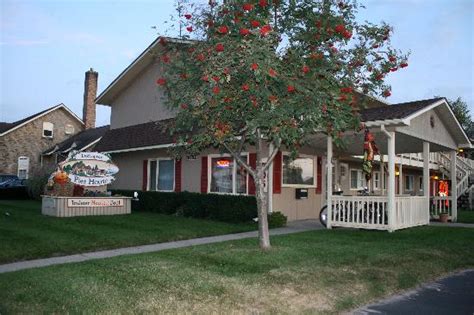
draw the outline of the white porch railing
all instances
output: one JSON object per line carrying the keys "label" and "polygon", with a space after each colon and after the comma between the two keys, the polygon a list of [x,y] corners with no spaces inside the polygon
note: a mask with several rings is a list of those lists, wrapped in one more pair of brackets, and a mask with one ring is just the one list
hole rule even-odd
{"label": "white porch railing", "polygon": [[387,210],[387,196],[332,196],[331,200],[332,206],[331,218],[332,226],[349,227],[357,228],[378,229],[384,230],[388,229],[387,221],[388,219],[386,210]]}
{"label": "white porch railing", "polygon": [[428,224],[430,219],[429,212],[427,207],[428,203],[428,197],[420,196],[396,196],[395,201],[394,229],[399,229]]}
{"label": "white porch railing", "polygon": [[448,213],[449,219],[452,219],[452,197],[450,196],[432,196],[430,200],[430,214],[433,219],[438,219],[440,213]]}
{"label": "white porch railing", "polygon": [[429,224],[429,212],[427,198],[422,196],[395,196],[395,208],[393,212],[394,218],[392,227],[388,226],[389,216],[387,205],[388,201],[388,196],[332,196],[331,201],[332,206],[331,217],[331,226],[387,230],[396,230],[421,225]]}

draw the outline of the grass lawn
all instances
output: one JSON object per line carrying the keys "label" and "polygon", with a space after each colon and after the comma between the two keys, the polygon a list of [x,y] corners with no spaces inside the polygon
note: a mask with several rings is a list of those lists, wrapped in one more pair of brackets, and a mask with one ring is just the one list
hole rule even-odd
{"label": "grass lawn", "polygon": [[404,290],[458,269],[474,267],[474,228],[420,227],[394,232],[365,231],[342,229],[314,231],[272,238],[273,249],[268,252],[258,251],[256,239],[251,239],[207,245],[65,265],[0,274],[0,313],[146,313],[258,313],[340,313],[393,293]]}
{"label": "grass lawn", "polygon": [[474,223],[474,211],[464,210],[460,210],[458,213],[458,217],[457,222],[462,223]]}
{"label": "grass lawn", "polygon": [[[256,229],[256,224],[230,224],[212,221],[178,217],[153,213],[133,213],[129,215],[60,218],[41,216],[41,202],[26,200],[16,201],[10,201],[0,200],[0,263],[43,257],[55,256],[96,250],[123,247],[207,236],[247,231]],[[9,216],[5,215],[7,211]]]}

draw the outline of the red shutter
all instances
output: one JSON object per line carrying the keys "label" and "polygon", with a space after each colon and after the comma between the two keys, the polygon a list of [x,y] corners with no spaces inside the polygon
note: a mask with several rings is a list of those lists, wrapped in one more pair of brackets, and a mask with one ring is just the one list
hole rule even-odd
{"label": "red shutter", "polygon": [[202,156],[201,175],[201,193],[207,193],[208,187],[208,157],[206,156]]}
{"label": "red shutter", "polygon": [[279,194],[281,193],[281,189],[282,165],[282,153],[278,152],[274,159],[273,164],[273,193],[275,194]]}
{"label": "red shutter", "polygon": [[[249,175],[248,178],[248,193],[251,195],[255,195],[256,190],[255,185],[253,178]],[[249,156],[249,164],[251,168],[255,169],[256,167],[256,153],[250,153]]]}
{"label": "red shutter", "polygon": [[147,185],[148,177],[147,179],[148,173],[148,160],[144,160],[143,163],[143,168],[142,185],[142,190],[145,191],[147,190]]}
{"label": "red shutter", "polygon": [[175,160],[175,192],[181,192],[181,188],[182,170],[182,161],[180,158],[179,160]]}
{"label": "red shutter", "polygon": [[317,159],[317,181],[316,194],[321,194],[322,192],[322,157],[318,156]]}

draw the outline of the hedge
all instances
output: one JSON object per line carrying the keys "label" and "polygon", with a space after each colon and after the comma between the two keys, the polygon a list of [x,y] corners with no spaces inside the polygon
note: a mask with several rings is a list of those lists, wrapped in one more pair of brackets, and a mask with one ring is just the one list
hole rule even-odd
{"label": "hedge", "polygon": [[[242,222],[248,222],[257,217],[257,208],[255,196],[242,196],[180,192],[179,193],[171,192],[138,191],[138,203],[134,205],[133,210],[142,211],[147,211],[160,213],[181,215],[186,217],[203,218],[233,223]],[[116,194],[133,197],[134,190],[112,190],[112,195]]]}

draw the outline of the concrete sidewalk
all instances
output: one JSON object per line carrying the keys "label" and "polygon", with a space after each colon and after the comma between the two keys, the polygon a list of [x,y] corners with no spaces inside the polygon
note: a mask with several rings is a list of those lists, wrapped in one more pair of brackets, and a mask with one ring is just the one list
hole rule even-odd
{"label": "concrete sidewalk", "polygon": [[[77,254],[72,255],[24,261],[0,265],[0,273],[4,273],[33,268],[62,264],[80,262],[97,259],[107,258],[125,255],[154,252],[170,249],[180,248],[198,245],[217,243],[226,241],[253,238],[259,236],[257,231],[207,237],[178,241],[161,243],[100,251]],[[280,235],[289,234],[313,230],[323,229],[324,227],[320,224],[318,220],[304,220],[300,221],[289,222],[287,227],[274,229],[270,230],[270,235]]]}
{"label": "concrete sidewalk", "polygon": [[393,296],[376,303],[357,309],[351,313],[357,315],[378,314],[427,314],[434,315],[438,314],[442,315],[447,314],[474,314],[474,269],[467,270],[445,277],[434,282],[423,285],[416,289],[403,294]]}

